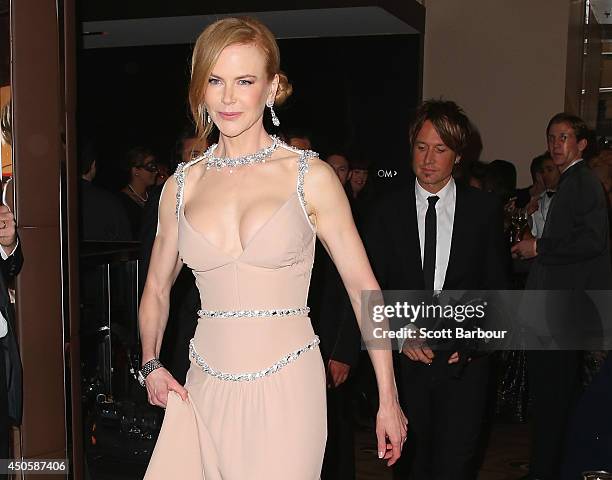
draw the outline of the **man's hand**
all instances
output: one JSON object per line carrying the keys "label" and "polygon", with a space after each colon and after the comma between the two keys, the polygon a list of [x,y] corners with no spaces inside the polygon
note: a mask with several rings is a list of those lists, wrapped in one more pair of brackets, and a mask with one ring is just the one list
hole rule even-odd
{"label": "man's hand", "polygon": [[533,215],[539,208],[539,197],[532,197],[526,207],[526,211],[528,215]]}
{"label": "man's hand", "polygon": [[420,361],[426,364],[431,364],[435,355],[431,349],[424,342],[419,345],[419,344],[413,341],[408,341],[403,345],[402,353],[409,357],[412,361]]}
{"label": "man's hand", "polygon": [[328,363],[328,388],[335,388],[339,386],[347,380],[350,370],[350,365],[336,360],[330,359]]}
{"label": "man's hand", "polygon": [[6,205],[0,205],[0,246],[2,246],[6,254],[10,254],[16,245],[17,240],[16,231],[16,225],[13,214]]}
{"label": "man's hand", "polygon": [[536,244],[536,240],[532,238],[528,239],[522,240],[516,244],[511,248],[512,257],[522,259],[529,259],[534,257],[537,255]]}

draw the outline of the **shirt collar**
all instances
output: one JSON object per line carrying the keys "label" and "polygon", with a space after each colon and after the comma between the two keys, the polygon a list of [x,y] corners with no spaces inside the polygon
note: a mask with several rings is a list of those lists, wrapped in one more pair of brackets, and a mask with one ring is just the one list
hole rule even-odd
{"label": "shirt collar", "polygon": [[438,203],[445,203],[451,195],[455,187],[455,183],[453,178],[451,177],[448,182],[441,190],[436,193],[431,193],[426,190],[419,184],[418,179],[415,180],[415,191],[418,200],[424,202],[422,203],[427,203],[427,198],[433,195],[440,197]]}
{"label": "shirt collar", "polygon": [[564,171],[560,173],[564,173],[566,172],[572,167],[578,163],[584,160],[583,159],[582,157],[571,162]]}

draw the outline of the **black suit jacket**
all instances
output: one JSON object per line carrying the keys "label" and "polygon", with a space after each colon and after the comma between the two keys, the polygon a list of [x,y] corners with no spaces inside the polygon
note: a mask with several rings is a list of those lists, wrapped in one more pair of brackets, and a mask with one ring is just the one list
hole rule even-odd
{"label": "black suit jacket", "polygon": [[[504,236],[502,207],[495,195],[470,187],[456,184],[456,201],[449,261],[443,289],[448,290],[486,290],[507,288],[509,254]],[[381,289],[402,290],[424,290],[424,283],[418,227],[414,183],[393,193],[381,200],[370,213],[366,222],[365,243],[371,263]]]}
{"label": "black suit jacket", "polygon": [[527,288],[535,289],[564,290],[568,289],[587,290],[608,289],[612,288],[612,280],[607,200],[603,187],[599,180],[583,161],[567,169],[562,175],[555,195],[549,209],[542,237],[537,242],[537,256],[531,269],[527,282]]}
{"label": "black suit jacket", "polygon": [[[502,290],[507,288],[510,257],[503,231],[503,208],[496,195],[456,183],[456,200],[449,261],[443,286],[443,290]],[[409,186],[388,195],[369,213],[366,223],[365,243],[372,267],[382,290],[425,290],[418,227],[414,182]],[[476,345],[472,343],[459,343],[455,341],[448,352],[461,350],[463,359],[450,370],[454,376],[460,376],[467,363],[467,359],[475,353]],[[407,372],[413,365],[401,354],[402,364],[408,364],[400,370]],[[431,295],[425,296],[422,301],[431,301]],[[449,326],[440,324],[433,328],[444,328]],[[447,363],[443,362],[443,368],[448,368]]]}
{"label": "black suit jacket", "polygon": [[8,291],[8,283],[20,272],[23,262],[23,255],[20,243],[15,252],[5,260],[0,259],[0,270],[2,274],[0,277],[0,309],[8,324],[8,332],[6,336],[0,339],[0,347],[4,356],[4,360],[6,371],[6,387],[8,395],[8,415],[11,422],[15,425],[20,425],[22,416],[22,368],[15,331],[16,331],[13,306],[10,302]]}
{"label": "black suit jacket", "polygon": [[359,358],[361,343],[361,334],[348,295],[341,278],[333,262],[321,242],[317,239],[315,259],[309,292],[308,304],[311,308],[310,315],[315,333],[320,337],[320,348],[322,356],[326,363],[331,359],[342,362],[354,368]]}

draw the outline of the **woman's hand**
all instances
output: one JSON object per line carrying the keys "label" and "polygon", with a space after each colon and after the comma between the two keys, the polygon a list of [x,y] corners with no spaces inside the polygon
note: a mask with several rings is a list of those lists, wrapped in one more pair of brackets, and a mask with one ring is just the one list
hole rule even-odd
{"label": "woman's hand", "polygon": [[388,460],[387,465],[391,466],[399,459],[404,442],[406,441],[408,420],[402,411],[397,398],[386,404],[381,403],[377,416],[376,423],[376,431],[378,443],[378,457]]}
{"label": "woman's hand", "polygon": [[169,391],[173,391],[179,394],[183,401],[187,401],[188,397],[188,392],[166,369],[162,367],[153,371],[146,377],[145,382],[149,403],[164,408],[166,407]]}

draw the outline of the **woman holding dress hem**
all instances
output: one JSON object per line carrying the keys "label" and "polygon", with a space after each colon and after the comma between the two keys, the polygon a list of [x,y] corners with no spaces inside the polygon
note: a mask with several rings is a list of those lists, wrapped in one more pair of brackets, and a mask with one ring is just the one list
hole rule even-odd
{"label": "woman holding dress hem", "polygon": [[[202,312],[191,347],[191,365],[185,386],[180,385],[165,368],[157,366],[145,378],[149,402],[168,409],[145,479],[152,480],[180,472],[183,478],[228,479],[319,479],[325,440],[325,374],[305,305],[314,253],[314,232],[331,255],[345,285],[361,328],[361,290],[380,290],[353,221],[347,198],[332,168],[309,152],[291,148],[270,137],[262,125],[265,107],[281,103],[292,91],[280,68],[278,47],[270,31],[256,19],[227,17],[207,27],[198,39],[193,52],[190,102],[200,139],[205,139],[215,125],[220,132],[218,145],[177,170],[177,174],[166,182],[159,207],[159,225],[139,314],[143,366],[158,357],[167,320],[170,288],[184,262],[193,270],[202,298]],[[376,430],[379,454],[390,466],[398,460],[407,430],[407,420],[399,406],[390,349],[369,351],[376,374],[380,399]]]}

